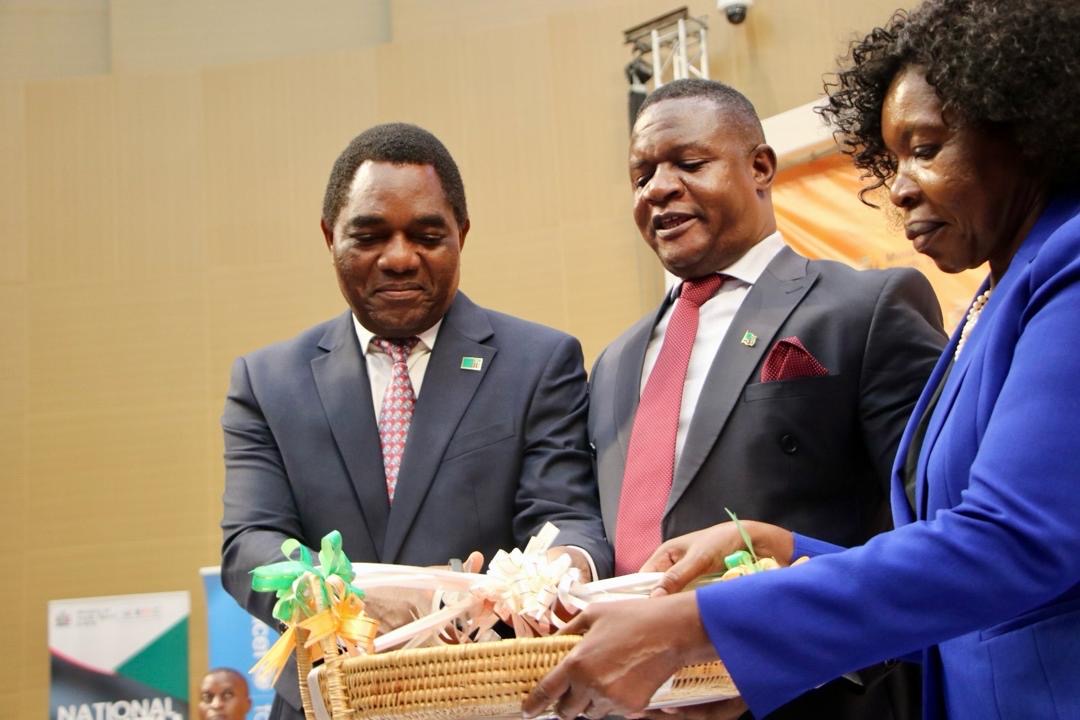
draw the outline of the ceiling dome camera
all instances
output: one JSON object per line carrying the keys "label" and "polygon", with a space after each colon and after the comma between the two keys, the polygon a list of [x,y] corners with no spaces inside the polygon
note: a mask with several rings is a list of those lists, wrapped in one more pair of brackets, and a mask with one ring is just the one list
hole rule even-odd
{"label": "ceiling dome camera", "polygon": [[730,23],[735,24],[741,24],[746,18],[748,8],[752,5],[754,0],[718,0],[717,5],[719,10],[722,10]]}

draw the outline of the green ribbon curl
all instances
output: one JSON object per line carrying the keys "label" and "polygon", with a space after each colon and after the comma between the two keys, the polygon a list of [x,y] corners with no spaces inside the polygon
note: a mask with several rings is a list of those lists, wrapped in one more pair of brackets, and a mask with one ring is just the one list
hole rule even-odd
{"label": "green ribbon curl", "polygon": [[298,558],[261,566],[252,570],[252,589],[256,591],[275,592],[278,599],[272,612],[273,617],[283,622],[292,623],[298,610],[308,616],[312,614],[305,599],[307,583],[297,582],[309,574],[314,577],[324,605],[328,608],[331,604],[331,594],[326,581],[335,576],[342,580],[347,592],[363,598],[364,592],[351,584],[354,574],[351,563],[342,550],[342,538],[339,531],[333,530],[322,537],[318,566],[313,565],[311,551],[299,541],[291,538],[284,541],[281,548],[286,558],[291,558],[294,552],[298,553]]}

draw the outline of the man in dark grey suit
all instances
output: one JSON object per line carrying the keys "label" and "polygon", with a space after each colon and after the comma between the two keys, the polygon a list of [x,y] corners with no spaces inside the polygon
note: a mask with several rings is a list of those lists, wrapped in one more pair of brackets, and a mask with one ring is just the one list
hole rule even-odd
{"label": "man in dark grey suit", "polygon": [[[585,573],[609,574],[612,556],[603,534],[585,430],[587,394],[580,343],[561,332],[478,307],[458,290],[460,252],[469,227],[463,184],[453,159],[436,137],[413,125],[393,124],[374,127],[354,139],[333,167],[324,202],[322,229],[349,311],[287,340],[236,360],[222,421],[225,437],[226,484],[224,497],[222,581],[227,589],[250,613],[272,624],[273,595],[251,591],[250,569],[279,559],[282,540],[295,537],[314,549],[327,531],[340,530],[349,559],[429,566],[479,550],[489,559],[496,550],[521,546],[549,520],[561,529],[557,541]],[[301,717],[296,672],[292,667],[279,679],[272,717]]]}
{"label": "man in dark grey suit", "polygon": [[[615,546],[616,572],[631,572],[641,567],[661,541],[730,519],[724,509],[845,545],[859,544],[888,527],[889,471],[904,424],[945,342],[938,303],[925,277],[911,269],[860,272],[839,263],[807,260],[788,248],[777,231],[769,194],[777,163],[750,101],[729,87],[710,81],[682,80],[661,87],[646,100],[633,127],[630,155],[635,221],[665,268],[681,280],[657,310],[616,339],[599,358],[590,379],[589,437],[595,449],[604,525]],[[918,708],[918,695],[896,672],[858,696],[838,682],[827,685],[779,711],[774,717],[901,718]],[[710,296],[693,300],[691,331],[682,320],[695,288],[711,278]],[[761,609],[748,609],[747,622],[762,622]],[[676,363],[671,358],[681,344],[686,352]],[[663,487],[653,479],[667,472]]]}

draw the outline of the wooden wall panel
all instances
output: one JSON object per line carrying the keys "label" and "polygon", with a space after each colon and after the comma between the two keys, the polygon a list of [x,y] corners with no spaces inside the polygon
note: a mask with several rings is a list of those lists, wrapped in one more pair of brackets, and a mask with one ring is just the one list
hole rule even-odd
{"label": "wooden wall panel", "polygon": [[822,95],[822,75],[835,70],[837,58],[846,52],[850,40],[886,20],[897,7],[916,3],[893,0],[867,0],[860,2],[845,0],[825,0],[809,3],[804,0],[773,0],[753,5],[744,24],[732,25],[708,1],[691,3],[692,12],[709,16],[709,39],[712,76],[736,87],[749,97],[763,118],[813,100]]}
{"label": "wooden wall panel", "polygon": [[31,285],[29,327],[29,385],[28,410],[36,416],[62,415],[70,412],[149,411],[164,408],[189,408],[203,398],[206,379],[206,337],[207,315],[202,277],[196,275],[174,275],[141,280]]}
{"label": "wooden wall panel", "polygon": [[622,332],[655,307],[663,293],[663,279],[658,261],[642,240],[633,224],[621,219],[610,220],[598,218],[595,222],[581,223],[560,232],[565,248],[566,303],[570,320],[566,329],[582,341],[588,369],[604,348]]}
{"label": "wooden wall panel", "polygon": [[462,276],[461,289],[479,304],[540,323],[565,330],[571,325],[567,305],[566,264],[557,227],[533,229],[523,226],[518,230],[470,236],[462,256]]}
{"label": "wooden wall panel", "polygon": [[[32,532],[36,531],[38,524],[32,529],[26,509],[28,476],[25,465],[25,436],[24,419],[26,404],[26,362],[27,302],[25,288],[21,285],[0,285],[0,345],[4,350],[0,355],[0,492],[4,498],[7,511],[4,515],[5,531],[9,538],[16,539],[21,549],[27,547]],[[31,635],[36,642],[39,634],[33,630],[27,617],[17,614],[13,621],[9,622],[11,634],[9,652],[0,653],[0,676],[13,680],[0,685],[0,707],[10,708],[15,706],[20,685],[15,681],[23,672],[23,656]],[[22,551],[7,554],[0,564],[0,569],[19,592],[27,587],[28,568]]]}
{"label": "wooden wall panel", "polygon": [[25,282],[27,274],[27,204],[25,129],[25,84],[14,82],[0,82],[0,157],[3,161],[0,165],[0,284]]}
{"label": "wooden wall panel", "polygon": [[459,45],[466,79],[465,102],[461,104],[464,127],[464,149],[472,172],[469,181],[477,220],[496,242],[503,233],[554,229],[560,219],[554,124],[554,112],[557,95],[549,57],[552,50],[543,22],[496,32],[474,32]]}
{"label": "wooden wall panel", "polygon": [[334,159],[356,133],[375,122],[374,51],[359,51],[211,70],[204,72],[207,224],[210,266],[250,268],[276,265],[284,267],[310,260],[321,239],[318,223],[325,186]]}
{"label": "wooden wall panel", "polygon": [[[375,50],[376,65],[374,74],[376,114],[372,122],[407,122],[419,125],[434,133],[447,147],[459,165],[466,187],[467,195],[471,195],[470,176],[465,172],[469,162],[465,145],[465,107],[473,98],[472,82],[464,65],[462,45],[470,39],[465,37],[462,42],[447,42],[445,37],[434,43],[423,43],[424,50],[415,44],[393,43],[381,46]],[[364,130],[367,126],[358,126],[357,131]]]}
{"label": "wooden wall panel", "polygon": [[216,418],[220,417],[232,363],[238,356],[273,342],[289,338],[308,327],[344,311],[347,306],[340,293],[322,238],[310,233],[308,238],[296,238],[296,243],[306,243],[313,260],[289,267],[275,266],[249,268],[231,267],[212,269],[207,281],[210,312],[208,321],[210,378],[208,402]]}
{"label": "wooden wall panel", "polygon": [[109,72],[109,0],[4,0],[0,5],[0,80],[32,80]]}
{"label": "wooden wall panel", "polygon": [[115,281],[118,277],[117,252],[118,248],[116,192],[119,143],[116,133],[115,82],[107,77],[29,84],[26,96],[27,236],[29,247],[29,279],[33,282],[69,283],[88,281]]}
{"label": "wooden wall panel", "polygon": [[310,0],[300,3],[290,0],[183,0],[110,0],[110,27],[113,73],[157,74],[233,63],[254,62],[365,47],[390,40],[390,13],[388,0]]}
{"label": "wooden wall panel", "polygon": [[116,220],[118,273],[122,278],[150,279],[161,274],[201,272],[206,266],[206,246],[202,88],[199,76],[193,73],[147,77],[122,77],[115,80],[117,154],[116,158]]}

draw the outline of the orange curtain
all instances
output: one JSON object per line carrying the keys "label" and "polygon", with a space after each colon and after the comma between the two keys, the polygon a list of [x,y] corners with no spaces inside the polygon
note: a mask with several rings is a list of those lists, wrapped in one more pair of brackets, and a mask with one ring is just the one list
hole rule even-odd
{"label": "orange curtain", "polygon": [[946,328],[949,332],[960,322],[975,292],[987,273],[985,267],[949,275],[939,270],[930,259],[916,253],[903,234],[898,217],[883,192],[873,199],[882,209],[878,210],[868,207],[859,201],[858,192],[863,182],[847,157],[838,153],[781,171],[773,187],[773,200],[779,228],[786,240],[795,250],[808,257],[838,260],[859,268],[876,268],[910,266],[917,268],[929,279],[941,303]]}

